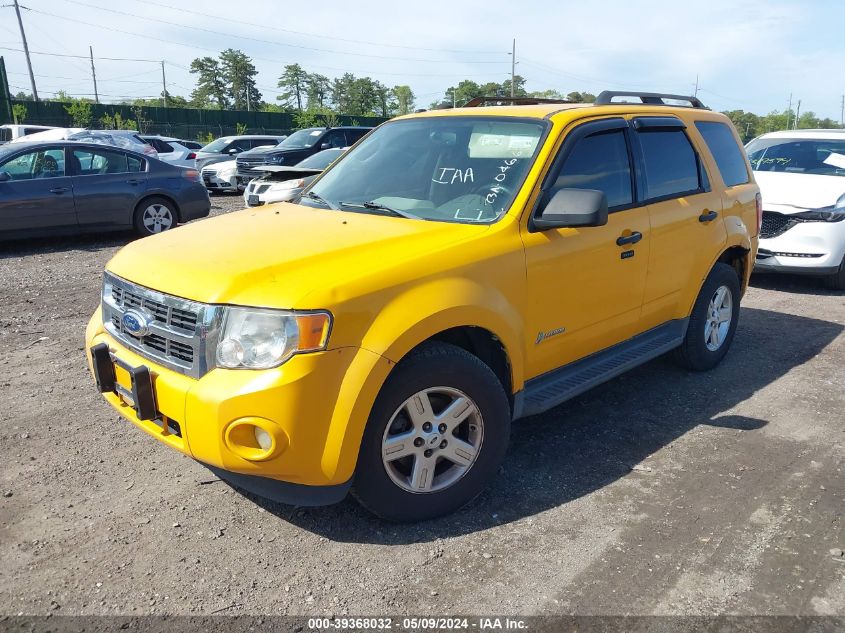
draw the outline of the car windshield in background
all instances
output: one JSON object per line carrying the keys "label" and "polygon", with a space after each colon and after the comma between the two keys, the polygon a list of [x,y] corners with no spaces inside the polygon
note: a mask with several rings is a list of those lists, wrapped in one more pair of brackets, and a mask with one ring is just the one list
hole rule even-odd
{"label": "car windshield in background", "polygon": [[823,175],[845,176],[845,140],[831,139],[783,138],[766,138],[753,140],[746,148],[752,168],[756,171],[763,171]]}
{"label": "car windshield in background", "polygon": [[466,223],[493,223],[508,211],[535,157],[546,128],[545,122],[504,117],[449,116],[402,120],[385,124],[373,132],[320,179],[310,191],[318,199],[305,197],[302,202],[308,205],[319,205],[319,199],[344,210],[412,216],[422,219]]}
{"label": "car windshield in background", "polygon": [[318,138],[325,132],[325,128],[311,128],[297,131],[277,145],[281,149],[303,149],[312,147]]}
{"label": "car windshield in background", "polygon": [[342,155],[345,150],[343,149],[337,148],[335,149],[330,149],[319,152],[303,160],[296,164],[296,167],[299,167],[311,169],[325,169],[333,162]]}
{"label": "car windshield in background", "polygon": [[223,137],[215,140],[200,149],[201,152],[208,152],[213,153],[220,152],[232,139],[228,137]]}

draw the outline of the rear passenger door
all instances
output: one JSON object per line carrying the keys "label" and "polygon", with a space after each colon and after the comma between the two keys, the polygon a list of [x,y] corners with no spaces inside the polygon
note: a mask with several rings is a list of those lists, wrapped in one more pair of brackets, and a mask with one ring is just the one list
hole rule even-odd
{"label": "rear passenger door", "polygon": [[722,200],[718,191],[713,191],[705,165],[682,120],[671,116],[639,116],[632,119],[633,138],[645,202],[648,206],[651,229],[651,244],[648,273],[643,303],[642,330],[648,329],[671,320],[687,317],[704,279],[708,274],[714,260],[727,241],[722,215]]}
{"label": "rear passenger door", "polygon": [[609,208],[608,224],[601,226],[524,232],[529,302],[526,317],[525,349],[529,377],[536,376],[632,337],[637,332],[647,271],[650,242],[648,209],[637,203],[637,189],[632,166],[628,124],[623,118],[616,117],[581,124],[568,133],[543,184],[544,192],[558,187],[600,190],[606,194]]}
{"label": "rear passenger door", "polygon": [[81,228],[128,226],[132,224],[135,206],[147,187],[146,161],[138,156],[107,148],[100,149],[86,147],[78,148],[70,147],[70,162],[74,169],[73,183],[78,222]]}

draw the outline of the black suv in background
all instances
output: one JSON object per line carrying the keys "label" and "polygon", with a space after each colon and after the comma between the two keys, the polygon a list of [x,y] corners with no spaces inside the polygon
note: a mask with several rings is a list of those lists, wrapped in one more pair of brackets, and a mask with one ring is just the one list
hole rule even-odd
{"label": "black suv in background", "polygon": [[329,127],[309,128],[296,131],[277,145],[270,147],[263,147],[240,153],[237,158],[237,173],[239,184],[243,185],[265,172],[253,169],[260,165],[280,165],[291,166],[320,151],[332,148],[341,148],[351,146],[371,130],[371,127]]}

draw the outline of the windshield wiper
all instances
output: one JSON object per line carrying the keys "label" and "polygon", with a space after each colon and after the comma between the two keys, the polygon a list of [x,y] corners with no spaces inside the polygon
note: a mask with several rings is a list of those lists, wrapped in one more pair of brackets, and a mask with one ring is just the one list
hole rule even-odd
{"label": "windshield wiper", "polygon": [[309,191],[303,195],[322,204],[333,210],[339,210],[338,206],[330,202],[318,194],[317,194],[312,191]]}
{"label": "windshield wiper", "polygon": [[373,201],[367,201],[362,203],[342,202],[338,203],[342,206],[345,206],[357,208],[362,208],[370,210],[384,211],[396,216],[411,219],[424,219],[419,216],[406,211],[387,206]]}

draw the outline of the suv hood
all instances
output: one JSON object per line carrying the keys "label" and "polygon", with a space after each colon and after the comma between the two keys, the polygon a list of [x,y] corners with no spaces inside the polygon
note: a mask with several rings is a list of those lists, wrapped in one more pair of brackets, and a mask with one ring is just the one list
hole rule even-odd
{"label": "suv hood", "polygon": [[777,210],[784,213],[798,213],[807,209],[814,209],[834,205],[845,192],[845,177],[839,176],[777,172],[768,172],[754,171],[754,177],[760,188],[763,201],[763,208],[769,210]]}
{"label": "suv hood", "polygon": [[292,150],[281,149],[276,146],[264,146],[241,152],[237,157],[252,156],[258,156],[265,155],[271,153],[284,153]]}
{"label": "suv hood", "polygon": [[352,291],[343,287],[343,283],[395,267],[424,255],[429,257],[445,246],[483,234],[490,226],[426,221],[350,212],[334,211],[283,203],[231,213],[138,240],[124,247],[106,266],[109,271],[132,282],[166,293],[201,302],[280,308],[332,308],[328,305],[307,305],[302,301],[315,290],[324,296],[344,298]]}

